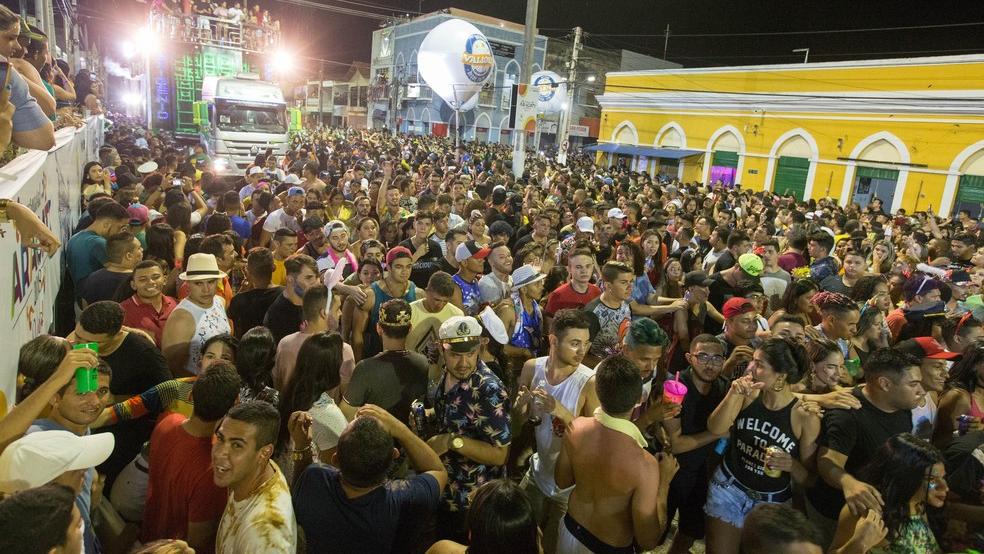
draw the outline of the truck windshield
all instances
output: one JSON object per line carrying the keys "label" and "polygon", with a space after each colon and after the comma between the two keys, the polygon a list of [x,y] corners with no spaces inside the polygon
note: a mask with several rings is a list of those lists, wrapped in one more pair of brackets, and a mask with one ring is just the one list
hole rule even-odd
{"label": "truck windshield", "polygon": [[287,132],[285,108],[276,106],[265,106],[219,103],[216,107],[217,126],[219,130],[226,131],[275,133],[281,134]]}

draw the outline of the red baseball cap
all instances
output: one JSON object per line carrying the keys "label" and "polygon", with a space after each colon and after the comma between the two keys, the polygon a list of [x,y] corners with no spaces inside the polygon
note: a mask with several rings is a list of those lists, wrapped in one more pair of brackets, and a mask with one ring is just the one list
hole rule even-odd
{"label": "red baseball cap", "polygon": [[733,297],[724,303],[722,310],[722,314],[725,319],[730,319],[736,316],[749,312],[757,311],[754,305],[749,299],[741,297]]}
{"label": "red baseball cap", "polygon": [[899,342],[895,348],[921,359],[935,359],[952,360],[960,358],[961,354],[954,352],[947,351],[940,343],[933,338],[924,336],[906,340]]}
{"label": "red baseball cap", "polygon": [[402,254],[406,257],[412,258],[412,252],[407,248],[403,246],[397,246],[390,249],[387,253],[385,258],[387,267],[391,266],[393,262],[397,256]]}

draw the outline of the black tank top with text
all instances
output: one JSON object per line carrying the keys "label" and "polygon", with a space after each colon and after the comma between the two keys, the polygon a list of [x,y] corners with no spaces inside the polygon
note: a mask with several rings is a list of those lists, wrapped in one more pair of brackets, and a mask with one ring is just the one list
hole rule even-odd
{"label": "black tank top with text", "polygon": [[773,412],[764,406],[761,393],[750,405],[740,412],[732,428],[730,446],[726,459],[727,468],[746,488],[765,493],[782,491],[790,485],[790,473],[784,472],[778,477],[771,477],[765,474],[764,464],[767,447],[777,447],[788,453],[795,459],[799,459],[799,444],[792,428],[792,412],[798,400],[794,399],[784,407]]}

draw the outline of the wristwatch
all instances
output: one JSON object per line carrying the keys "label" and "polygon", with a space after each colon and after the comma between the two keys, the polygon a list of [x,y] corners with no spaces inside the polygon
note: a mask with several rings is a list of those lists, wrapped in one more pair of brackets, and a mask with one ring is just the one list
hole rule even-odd
{"label": "wristwatch", "polygon": [[464,445],[464,441],[462,437],[458,436],[452,438],[450,442],[450,449],[456,451],[461,449]]}
{"label": "wristwatch", "polygon": [[4,223],[10,220],[7,212],[9,200],[7,199],[0,199],[0,223]]}

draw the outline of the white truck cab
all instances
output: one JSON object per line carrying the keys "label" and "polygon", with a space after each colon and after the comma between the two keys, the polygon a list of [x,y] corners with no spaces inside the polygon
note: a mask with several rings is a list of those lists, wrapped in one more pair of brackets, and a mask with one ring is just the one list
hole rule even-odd
{"label": "white truck cab", "polygon": [[212,162],[211,170],[219,177],[241,177],[256,155],[269,149],[279,156],[285,155],[288,145],[289,133],[300,129],[300,112],[295,109],[288,110],[280,87],[273,83],[262,81],[254,74],[239,74],[225,77],[207,76],[203,78],[202,100],[194,104],[194,121],[199,129],[200,140]]}

